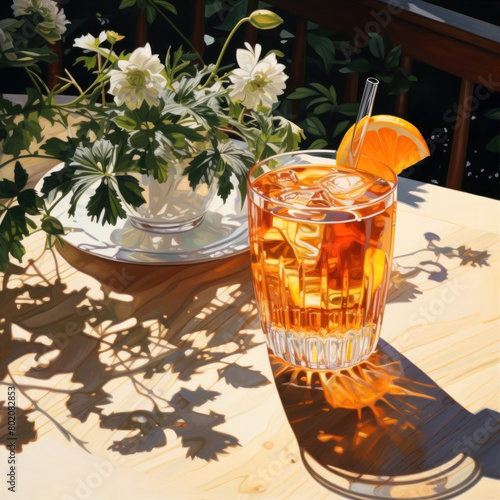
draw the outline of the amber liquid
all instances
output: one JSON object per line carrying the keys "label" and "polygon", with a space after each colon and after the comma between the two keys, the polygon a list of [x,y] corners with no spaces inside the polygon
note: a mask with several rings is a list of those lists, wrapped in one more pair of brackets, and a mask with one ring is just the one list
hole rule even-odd
{"label": "amber liquid", "polygon": [[268,172],[256,179],[252,185],[249,207],[250,247],[255,291],[263,329],[274,353],[295,364],[319,368],[335,368],[355,364],[370,355],[377,339],[386,298],[392,253],[394,219],[395,215],[394,192],[390,184],[374,175],[339,167],[309,165],[284,168]]}

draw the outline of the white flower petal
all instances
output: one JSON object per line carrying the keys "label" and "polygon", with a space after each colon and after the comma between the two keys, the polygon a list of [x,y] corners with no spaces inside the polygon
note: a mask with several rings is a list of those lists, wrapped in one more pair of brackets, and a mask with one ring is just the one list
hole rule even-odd
{"label": "white flower petal", "polygon": [[285,66],[278,63],[275,54],[269,54],[263,59],[259,61],[262,48],[258,43],[254,50],[249,44],[245,44],[248,50],[238,49],[237,54],[237,60],[240,67],[236,69],[230,74],[229,78],[232,84],[230,88],[230,98],[237,102],[241,102],[246,108],[257,110],[259,105],[269,108],[278,100],[277,96],[283,94],[287,77],[284,72]]}
{"label": "white flower petal", "polygon": [[131,55],[128,61],[122,60],[118,61],[118,70],[112,70],[109,72],[110,80],[110,86],[109,93],[113,95],[115,102],[119,105],[125,104],[130,109],[136,109],[140,107],[144,101],[150,106],[155,106],[159,104],[159,93],[165,88],[166,80],[163,75],[160,74],[164,67],[160,62],[158,56],[152,54],[150,45],[147,44],[143,47],[137,48]]}
{"label": "white flower petal", "polygon": [[15,17],[24,16],[33,16],[33,20],[35,27],[35,31],[49,42],[53,43],[61,38],[61,36],[66,30],[66,24],[69,24],[62,9],[52,0],[14,0],[12,7],[13,13]]}

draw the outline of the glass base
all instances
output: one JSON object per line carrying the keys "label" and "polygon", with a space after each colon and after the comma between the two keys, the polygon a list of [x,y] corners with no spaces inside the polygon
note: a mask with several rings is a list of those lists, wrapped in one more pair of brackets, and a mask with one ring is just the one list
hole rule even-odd
{"label": "glass base", "polygon": [[205,215],[204,213],[198,217],[187,221],[173,221],[169,222],[165,221],[150,220],[129,215],[128,218],[130,222],[135,228],[150,232],[161,234],[167,234],[185,232],[193,229],[203,222]]}
{"label": "glass base", "polygon": [[357,364],[369,357],[375,348],[378,340],[377,328],[374,324],[366,326],[362,329],[357,331],[352,330],[340,336],[319,337],[314,333],[307,333],[300,335],[295,332],[287,332],[283,329],[267,324],[267,344],[275,355],[296,366],[314,369],[334,370],[347,368]]}

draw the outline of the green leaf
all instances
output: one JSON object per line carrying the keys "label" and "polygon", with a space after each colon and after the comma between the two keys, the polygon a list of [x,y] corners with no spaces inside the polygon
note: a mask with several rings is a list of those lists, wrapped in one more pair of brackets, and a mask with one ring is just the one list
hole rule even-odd
{"label": "green leaf", "polygon": [[315,115],[320,115],[325,113],[334,111],[336,107],[336,105],[329,103],[325,103],[318,105],[314,110]]}
{"label": "green leaf", "polygon": [[28,189],[19,193],[17,197],[19,205],[25,209],[28,214],[32,215],[36,215],[39,213],[38,206],[38,197],[34,189]]}
{"label": "green leaf", "polygon": [[500,108],[494,108],[485,112],[484,115],[486,117],[495,120],[500,120]]}
{"label": "green leaf", "polygon": [[404,68],[397,68],[394,74],[394,79],[391,85],[391,90],[387,93],[390,95],[396,95],[401,94],[407,92],[410,88],[412,84],[412,80],[407,77]]}
{"label": "green leaf", "polygon": [[311,83],[310,85],[316,89],[328,99],[330,100],[331,99],[331,95],[329,89],[328,89],[324,86],[322,84],[316,83]]}
{"label": "green leaf", "polygon": [[140,149],[147,149],[150,144],[150,140],[154,139],[154,131],[144,130],[140,130],[130,135],[130,143],[133,148]]}
{"label": "green leaf", "polygon": [[376,76],[379,81],[384,83],[389,84],[393,82],[395,77],[395,73],[390,73],[392,74],[384,74],[386,75],[377,74]]}
{"label": "green leaf", "polygon": [[170,124],[166,125],[161,125],[157,128],[167,135],[173,134],[177,134],[188,139],[192,141],[202,141],[205,139],[204,136],[192,128],[180,125]]}
{"label": "green leaf", "polygon": [[329,98],[322,96],[314,99],[307,104],[306,109],[308,109],[313,106],[323,103],[330,103],[330,102]]}
{"label": "green leaf", "polygon": [[315,90],[308,88],[304,87],[300,87],[287,96],[288,99],[294,100],[298,100],[310,97],[317,96],[318,92]]}
{"label": "green leaf", "polygon": [[385,67],[389,69],[393,69],[399,66],[401,58],[401,54],[402,52],[401,47],[400,45],[390,50],[385,59]]}
{"label": "green leaf", "polygon": [[217,29],[225,31],[231,31],[238,21],[246,16],[248,9],[248,0],[243,0],[234,2],[229,5],[230,8],[224,10],[227,14],[222,23],[218,26],[216,26]]}
{"label": "green leaf", "polygon": [[23,67],[30,66],[35,69],[39,69],[36,63],[41,62],[51,63],[57,61],[57,56],[52,50],[47,47],[43,47],[39,48],[31,48],[28,50],[17,50],[16,55],[17,55],[17,59],[13,61],[9,61],[9,66],[14,67]]}
{"label": "green leaf", "polygon": [[[81,121],[77,126],[77,132],[75,135],[80,139],[80,143],[82,143],[84,138],[89,138],[89,132],[93,132],[98,138],[101,138],[102,134],[101,126],[105,126],[107,125],[96,119],[97,120]],[[75,148],[72,143],[70,150]]]}
{"label": "green leaf", "polygon": [[327,136],[325,127],[319,118],[315,116],[308,116],[304,122],[304,126],[303,127],[306,132],[312,135],[321,137],[325,137]]}
{"label": "green leaf", "polygon": [[17,158],[23,150],[28,150],[29,146],[34,138],[41,142],[41,127],[37,120],[25,119],[17,124],[15,127],[10,130],[8,136],[4,139],[3,146],[3,152],[6,154],[12,155]]}
{"label": "green leaf", "polygon": [[14,240],[10,246],[10,254],[20,262],[22,261],[22,259],[26,252],[26,251],[25,247],[19,242],[20,241]]}
{"label": "green leaf", "polygon": [[60,244],[62,248],[65,248],[65,241],[58,235],[53,235],[47,234],[45,246],[45,250],[49,250],[53,248],[56,242]]}
{"label": "green leaf", "polygon": [[359,104],[357,103],[342,103],[344,104],[339,104],[336,109],[337,112],[346,116],[357,116],[357,115],[359,108]]}
{"label": "green leaf", "polygon": [[19,206],[14,206],[4,211],[4,216],[0,224],[0,239],[5,239],[10,248],[13,241],[22,239],[22,237],[28,235],[29,231],[27,226],[25,210]]}
{"label": "green leaf", "polygon": [[0,199],[5,198],[11,198],[15,197],[18,193],[18,189],[15,183],[14,182],[7,179],[4,179],[0,181]]}
{"label": "green leaf", "polygon": [[321,138],[317,139],[312,143],[308,149],[322,149],[328,146],[328,142],[324,139]]}
{"label": "green leaf", "polygon": [[221,175],[218,179],[218,191],[217,193],[219,197],[221,197],[223,201],[225,201],[234,187],[231,181],[231,172],[227,168]]}
{"label": "green leaf", "polygon": [[154,152],[148,151],[142,158],[144,168],[147,174],[151,175],[157,180],[161,183],[166,182],[167,178],[168,163],[165,159],[160,156],[155,156]]}
{"label": "green leaf", "polygon": [[138,128],[138,125],[136,121],[130,116],[122,115],[124,116],[118,116],[113,118],[113,120],[118,126],[127,130],[134,130]]}
{"label": "green leaf", "polygon": [[156,17],[156,11],[154,7],[148,5],[146,8],[146,12],[147,22],[151,25],[154,21]]}
{"label": "green leaf", "polygon": [[82,62],[87,70],[92,71],[97,65],[97,55],[93,55],[95,56],[81,56],[75,59],[75,61],[73,65],[75,65],[80,62]]}
{"label": "green leaf", "polygon": [[322,60],[326,71],[328,74],[331,70],[333,65],[333,61],[335,57],[335,47],[333,41],[329,38],[324,36],[320,36],[313,33],[309,33],[307,37],[308,42],[319,56]]}
{"label": "green leaf", "polygon": [[492,139],[486,146],[486,150],[496,153],[500,153],[500,135],[498,135]]}
{"label": "green leaf", "polygon": [[72,156],[79,142],[79,138],[68,138],[64,140],[57,138],[50,138],[40,147],[46,154],[62,161],[66,161],[70,157]]}
{"label": "green leaf", "polygon": [[20,162],[18,161],[15,165],[14,175],[15,177],[15,183],[19,191],[23,189],[26,185],[28,178],[28,174],[24,168],[22,167]]}
{"label": "green leaf", "polygon": [[188,175],[188,179],[192,188],[196,187],[199,183],[204,182],[210,185],[220,160],[220,156],[218,151],[213,149],[203,151],[191,160],[189,165],[186,169],[186,174]]}
{"label": "green leaf", "polygon": [[273,49],[269,51],[268,51],[266,55],[267,56],[269,54],[274,54],[279,57],[282,58],[286,57],[285,56],[285,53],[277,49]]}
{"label": "green leaf", "polygon": [[43,218],[41,225],[42,230],[51,235],[59,235],[64,234],[65,230],[61,222],[56,218],[52,216],[47,216]]}
{"label": "green leaf", "polygon": [[385,57],[385,51],[384,42],[382,38],[379,34],[375,33],[369,33],[370,39],[368,47],[371,54],[375,57],[383,60]]}
{"label": "green leaf", "polygon": [[153,4],[154,2],[155,4],[163,7],[167,10],[171,12],[176,15],[178,14],[177,10],[174,5],[171,4],[171,3],[164,0],[153,0]]}
{"label": "green leaf", "polygon": [[26,222],[29,227],[33,229],[36,229],[36,223],[32,220],[30,218],[26,217]]}
{"label": "green leaf", "polygon": [[102,224],[109,223],[115,225],[119,217],[120,218],[125,218],[126,214],[119,199],[115,190],[106,179],[103,179],[96,190],[94,195],[91,196],[87,205],[87,212],[93,221],[95,218],[98,222],[102,214]]}
{"label": "green leaf", "polygon": [[365,73],[370,71],[375,68],[368,60],[362,59],[357,59],[350,62],[347,66],[340,69],[339,72],[344,73],[354,73],[352,72]]}
{"label": "green leaf", "polygon": [[329,91],[331,98],[331,102],[336,104],[338,99],[336,90],[334,86],[332,84],[329,89]]}
{"label": "green leaf", "polygon": [[348,120],[337,122],[332,133],[332,138],[336,137],[340,134],[349,126],[351,122]]}
{"label": "green leaf", "polygon": [[223,8],[223,1],[225,0],[211,0],[207,2],[205,2],[205,17],[208,18],[215,14],[219,13]]}
{"label": "green leaf", "polygon": [[142,193],[144,190],[140,185],[138,180],[134,177],[130,175],[116,175],[115,178],[117,182],[119,191],[124,201],[135,207],[142,205],[146,201],[143,196]]}
{"label": "green leaf", "polygon": [[48,195],[52,191],[59,191],[66,195],[71,189],[71,175],[74,169],[71,167],[66,166],[62,169],[54,172],[44,178],[44,182],[41,190],[44,195]]}
{"label": "green leaf", "polygon": [[136,0],[122,0],[119,6],[119,9],[122,9],[130,7],[136,4]]}

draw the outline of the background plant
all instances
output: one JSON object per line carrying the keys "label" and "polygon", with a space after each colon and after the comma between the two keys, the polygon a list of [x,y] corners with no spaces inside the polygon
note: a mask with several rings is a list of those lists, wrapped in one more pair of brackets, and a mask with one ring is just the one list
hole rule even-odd
{"label": "background plant", "polygon": [[[273,53],[261,59],[259,46],[240,51],[240,67],[233,73],[222,65],[223,56],[238,27],[248,22],[258,29],[272,29],[283,21],[272,12],[259,10],[239,20],[228,35],[215,64],[192,64],[194,55],[168,49],[164,66],[148,45],[130,52],[115,53],[115,47],[124,37],[108,29],[96,37],[89,34],[75,40],[75,46],[87,53],[76,59],[94,76],[92,82],[83,88],[68,69],[58,88],[50,90],[36,73],[38,60],[33,58],[25,68],[32,78],[33,87],[27,90],[27,101],[24,107],[0,98],[0,115],[4,153],[10,156],[0,167],[17,160],[14,180],[0,180],[0,198],[6,200],[0,206],[0,230],[3,238],[0,248],[0,267],[6,269],[9,254],[18,259],[24,255],[23,238],[34,231],[47,231],[49,248],[65,229],[50,213],[63,198],[69,196],[69,214],[74,216],[84,194],[89,194],[85,207],[88,217],[103,223],[115,224],[119,218],[126,217],[125,206],[137,207],[145,202],[137,174],[148,175],[163,183],[169,175],[169,166],[174,163],[181,164],[193,188],[200,183],[217,183],[219,196],[225,201],[232,189],[238,188],[244,200],[246,185],[246,174],[251,165],[263,157],[297,147],[301,136],[300,129],[284,118],[272,114],[272,105],[283,90],[286,78]],[[45,178],[41,195],[26,187],[28,175],[19,161],[28,157],[54,158],[64,163],[62,168]],[[46,138],[40,124],[42,117],[52,125],[57,122],[67,131],[66,137]],[[157,13],[161,8],[172,11],[168,2],[142,2]],[[69,102],[61,103],[57,96],[67,90],[78,94]],[[8,47],[4,54],[20,55],[19,47]],[[233,142],[228,134],[236,134],[244,143]],[[114,96],[114,102],[110,102],[109,93]]]}
{"label": "background plant", "polygon": [[[380,91],[387,96],[405,93],[416,79],[400,67],[401,53],[401,46],[393,47],[390,39],[382,37],[376,33],[369,33],[370,40],[367,46],[358,53],[353,52],[346,40],[332,40],[332,33],[314,26],[308,34],[307,40],[318,60],[315,67],[323,67],[326,76],[337,70],[341,74],[357,73],[368,76],[374,76],[381,82]],[[307,86],[298,88],[287,97],[293,101],[300,101],[302,119],[299,123],[309,140],[309,147],[314,149],[327,147],[336,149],[346,129],[355,121],[360,103],[340,103],[335,85],[328,86],[318,82],[310,82]],[[325,77],[319,79],[324,81]]]}

